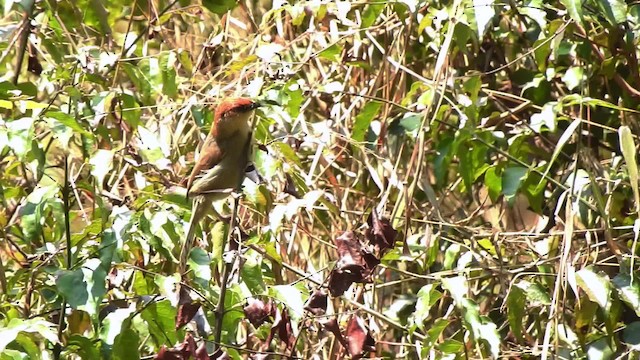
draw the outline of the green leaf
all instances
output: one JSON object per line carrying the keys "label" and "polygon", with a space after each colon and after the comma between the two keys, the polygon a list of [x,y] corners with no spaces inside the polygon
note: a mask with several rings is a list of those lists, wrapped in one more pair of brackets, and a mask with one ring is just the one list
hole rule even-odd
{"label": "green leaf", "polygon": [[579,329],[592,326],[597,319],[596,315],[599,307],[595,302],[590,301],[586,295],[580,297],[576,305],[575,312],[575,328]]}
{"label": "green leaf", "polygon": [[[146,322],[149,333],[154,339],[158,346],[163,345],[172,346],[177,342],[176,325],[175,321],[177,313],[176,309],[170,304],[169,300],[162,300],[148,305],[140,314],[143,320]],[[118,340],[116,337],[116,344]]]}
{"label": "green leaf", "polygon": [[512,332],[517,340],[522,340],[522,327],[525,313],[526,295],[524,291],[519,286],[512,286],[506,300],[506,305],[509,324]]}
{"label": "green leaf", "polygon": [[34,119],[29,117],[25,117],[23,118],[6,122],[8,145],[13,151],[18,158],[18,159],[23,160],[27,153],[31,148],[31,142],[34,135]]}
{"label": "green leaf", "polygon": [[547,68],[547,61],[552,50],[551,46],[551,42],[546,38],[542,38],[534,42],[533,46],[534,50],[534,57],[537,64],[537,68],[540,72],[544,72]]}
{"label": "green leaf", "polygon": [[611,305],[611,301],[610,297],[611,291],[611,284],[606,275],[602,275],[594,271],[593,267],[589,266],[575,273],[578,286],[584,290],[590,300],[598,304],[603,310],[607,310]]}
{"label": "green leaf", "polygon": [[456,354],[464,352],[464,344],[461,342],[457,340],[453,339],[446,339],[441,343],[436,346],[436,348],[446,354]]}
{"label": "green leaf", "polygon": [[91,158],[89,162],[91,166],[91,174],[96,178],[97,184],[100,189],[103,187],[105,178],[109,174],[113,164],[114,152],[113,150],[98,149]]}
{"label": "green leaf", "polygon": [[162,81],[162,90],[164,94],[172,98],[176,97],[177,91],[176,74],[175,65],[177,58],[175,52],[171,51],[167,53],[160,56],[160,65]]}
{"label": "green leaf", "polygon": [[304,312],[304,302],[303,295],[299,288],[295,286],[291,285],[278,285],[270,288],[269,290],[269,294],[280,301],[284,303],[290,311],[291,318],[296,321],[300,319]]}
{"label": "green leaf", "polygon": [[219,15],[223,15],[227,12],[235,8],[237,4],[236,0],[203,0],[201,4],[210,11]]}
{"label": "green leaf", "polygon": [[55,283],[59,291],[65,298],[72,308],[82,310],[93,316],[97,315],[101,301],[106,292],[106,286],[105,281],[107,274],[107,268],[103,267],[99,259],[92,258],[86,261],[81,268],[73,271],[66,270],[61,272]]}
{"label": "green leaf", "polygon": [[482,84],[482,80],[481,80],[480,76],[473,76],[463,83],[463,88],[469,95],[473,103],[477,102],[479,92],[480,92]]}
{"label": "green leaf", "polygon": [[582,83],[584,71],[583,67],[574,66],[568,69],[565,73],[561,79],[565,84],[570,91],[571,91],[578,87]]}
{"label": "green leaf", "polygon": [[627,6],[625,1],[619,0],[594,0],[609,23],[614,26],[618,25],[627,21]]}
{"label": "green leaf", "polygon": [[130,307],[128,308],[120,308],[110,313],[102,320],[100,328],[100,340],[109,346],[113,345],[115,342],[117,337],[123,333],[125,329],[129,328],[130,324],[130,316],[136,313],[135,307]]}
{"label": "green leaf", "polygon": [[616,289],[621,300],[629,306],[629,308],[636,312],[637,315],[640,316],[640,284],[637,279],[633,279],[626,273],[620,273],[611,281]]}
{"label": "green leaf", "polygon": [[574,21],[580,25],[583,25],[583,9],[582,0],[559,0],[565,7],[570,16]]}
{"label": "green leaf", "polygon": [[418,130],[421,124],[424,115],[416,113],[405,113],[399,122],[399,126],[405,130],[406,132],[413,133]]}
{"label": "green leaf", "polygon": [[445,329],[450,323],[450,321],[442,318],[439,318],[434,321],[434,323],[430,325],[426,335],[427,335],[427,339],[425,339],[425,347],[432,348]]}
{"label": "green leaf", "polygon": [[486,170],[484,174],[484,184],[487,186],[490,198],[493,202],[497,201],[498,196],[502,193],[502,184],[501,177],[497,175],[497,168],[494,166]]}
{"label": "green leaf", "polygon": [[139,345],[140,340],[139,338],[139,334],[131,328],[128,328],[116,336],[113,346],[112,359],[115,360],[140,360]]}
{"label": "green leaf", "polygon": [[39,317],[26,320],[15,318],[11,319],[7,325],[0,328],[0,354],[5,350],[7,346],[15,340],[21,332],[31,333],[39,335],[43,337],[53,344],[57,344],[59,342],[56,329],[56,324],[51,323]]}
{"label": "green leaf", "polygon": [[222,269],[222,257],[223,257],[226,238],[225,224],[222,222],[216,222],[213,227],[211,233],[212,251],[211,256],[212,266],[218,266],[218,269],[221,273]]}
{"label": "green leaf", "polygon": [[457,304],[461,304],[467,296],[468,290],[468,284],[466,278],[463,276],[454,276],[456,277],[442,278],[442,288],[450,292],[452,297]]}
{"label": "green leaf", "polygon": [[515,197],[523,181],[527,175],[529,169],[522,167],[509,167],[503,172],[501,184],[502,192],[507,200],[511,203]]}
{"label": "green leaf", "polygon": [[45,118],[49,118],[53,119],[71,129],[76,132],[80,133],[87,136],[92,136],[92,133],[84,129],[78,122],[75,117],[65,113],[58,111],[50,111],[46,113]]}
{"label": "green leaf", "polygon": [[599,339],[586,345],[586,351],[587,359],[592,360],[608,360],[614,358],[614,353],[610,346],[607,337],[603,337]]}
{"label": "green leaf", "polygon": [[211,267],[212,259],[206,251],[199,247],[195,247],[189,252],[188,265],[191,270],[192,270],[196,281],[204,288],[208,287],[210,281],[212,277]]}
{"label": "green leaf", "polygon": [[479,38],[482,39],[487,28],[487,27],[495,15],[495,10],[493,6],[494,0],[473,0],[473,7],[475,20],[477,28],[477,33]]}
{"label": "green leaf", "polygon": [[624,157],[628,172],[630,182],[633,193],[637,212],[640,213],[640,193],[638,187],[638,169],[636,159],[636,148],[632,133],[629,127],[623,124],[618,131],[621,150]]}
{"label": "green leaf", "polygon": [[[149,102],[151,93],[151,85],[148,78],[142,71],[142,67],[144,63],[141,61],[138,67],[134,66],[127,62],[122,62],[120,63],[127,76],[134,86],[138,97],[139,95],[144,105]],[[148,68],[148,62],[146,67]]]}
{"label": "green leaf", "polygon": [[334,62],[341,62],[341,55],[343,50],[341,45],[336,44],[334,44],[330,46],[321,51],[318,55],[320,57],[328,60]]}
{"label": "green leaf", "polygon": [[46,216],[45,207],[48,201],[58,196],[58,188],[56,185],[42,186],[39,185],[32,193],[27,196],[27,202],[20,210],[19,214],[21,218],[22,233],[27,241],[33,240],[41,234],[42,230],[42,219]]}
{"label": "green leaf", "polygon": [[100,359],[100,354],[98,344],[83,336],[77,334],[73,334],[69,339],[67,345],[67,349],[78,355],[83,359]]}
{"label": "green leaf", "polygon": [[377,115],[379,111],[382,106],[382,103],[377,101],[368,101],[359,114],[356,116],[354,125],[352,133],[352,139],[357,142],[362,142],[366,135],[372,120]]}
{"label": "green leaf", "polygon": [[385,4],[369,4],[365,9],[362,14],[362,28],[367,28],[373,25],[385,7]]}
{"label": "green leaf", "polygon": [[425,321],[429,315],[430,310],[432,305],[440,299],[441,295],[435,288],[435,284],[427,284],[420,289],[417,294],[416,308],[413,314],[413,318],[415,323],[420,330],[424,331]]}
{"label": "green leaf", "polygon": [[519,287],[524,290],[526,294],[526,298],[528,302],[531,306],[547,306],[551,304],[551,297],[543,286],[538,283],[532,283],[528,281],[523,280],[515,285]]}
{"label": "green leaf", "polygon": [[121,115],[123,120],[134,130],[136,130],[140,123],[141,115],[142,113],[140,107],[133,96],[127,93],[119,93],[120,102],[120,106],[116,106],[116,111],[121,111]]}
{"label": "green leaf", "polygon": [[461,246],[459,244],[453,243],[447,249],[445,253],[445,259],[443,264],[443,268],[447,270],[449,270],[453,268],[455,262],[460,254],[461,250]]}
{"label": "green leaf", "polygon": [[248,257],[241,269],[241,277],[253,295],[258,295],[264,293],[265,289],[265,284],[262,275],[262,263],[260,260],[253,257]]}
{"label": "green leaf", "polygon": [[571,137],[581,123],[581,118],[576,118],[567,128],[563,133],[557,143],[551,158],[542,178],[541,179],[539,185],[545,177],[546,178],[553,164],[562,150],[564,146]]}
{"label": "green leaf", "polygon": [[640,351],[640,321],[636,321],[627,325],[623,332],[622,337],[623,341],[629,345],[634,351]]}
{"label": "green leaf", "polygon": [[454,140],[451,136],[443,139],[438,143],[437,148],[436,156],[434,160],[434,172],[436,176],[436,180],[438,185],[442,186],[449,171],[449,165],[451,161],[451,153],[455,152],[455,147]]}

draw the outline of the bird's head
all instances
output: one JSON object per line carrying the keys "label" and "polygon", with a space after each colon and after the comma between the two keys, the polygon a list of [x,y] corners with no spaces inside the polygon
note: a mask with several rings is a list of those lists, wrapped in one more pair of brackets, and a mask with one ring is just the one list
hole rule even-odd
{"label": "bird's head", "polygon": [[248,121],[252,113],[256,108],[261,107],[259,103],[247,98],[225,98],[216,108],[214,118],[214,125],[211,129],[211,133],[218,136],[223,136],[230,135],[238,130],[248,130],[249,126]]}

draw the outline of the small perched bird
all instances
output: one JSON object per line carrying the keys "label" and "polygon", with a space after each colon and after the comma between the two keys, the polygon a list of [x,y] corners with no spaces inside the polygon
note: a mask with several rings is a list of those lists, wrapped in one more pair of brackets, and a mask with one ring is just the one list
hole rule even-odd
{"label": "small perched bird", "polygon": [[224,199],[240,186],[245,176],[245,172],[250,163],[252,131],[248,121],[254,111],[260,104],[247,98],[226,98],[216,107],[213,124],[201,150],[200,155],[192,171],[187,184],[187,195],[193,201],[191,218],[186,238],[180,254],[180,272],[185,273],[187,259],[193,243],[197,225],[206,214],[213,211],[212,202]]}

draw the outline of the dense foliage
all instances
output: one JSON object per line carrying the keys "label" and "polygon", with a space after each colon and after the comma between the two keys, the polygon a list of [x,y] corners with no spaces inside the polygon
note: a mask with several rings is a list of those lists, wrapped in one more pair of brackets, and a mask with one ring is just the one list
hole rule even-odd
{"label": "dense foliage", "polygon": [[[175,359],[292,357],[300,359],[358,357],[453,359],[502,357],[588,359],[639,358],[640,345],[640,291],[638,251],[640,199],[636,153],[640,126],[640,3],[619,0],[497,1],[492,0],[309,2],[120,0],[4,0],[0,33],[0,311],[0,359],[52,358]],[[230,223],[211,218],[203,224],[198,246],[190,252],[188,274],[178,274],[177,260],[191,211],[183,186],[211,123],[213,106],[224,96],[245,96],[272,101],[255,114],[255,163],[265,182],[245,181],[242,198],[219,204],[219,210],[237,220]]]}

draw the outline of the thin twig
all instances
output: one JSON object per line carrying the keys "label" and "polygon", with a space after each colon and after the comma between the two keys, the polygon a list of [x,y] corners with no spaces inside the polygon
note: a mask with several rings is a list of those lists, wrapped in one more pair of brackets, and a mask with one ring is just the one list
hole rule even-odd
{"label": "thin twig", "polygon": [[[67,256],[66,268],[71,270],[73,263],[72,244],[70,226],[70,214],[69,191],[70,193],[69,175],[68,156],[64,155],[64,182],[62,191],[64,211],[65,221],[65,228]],[[65,298],[59,315],[58,332],[58,337],[59,343],[55,345],[53,353],[54,359],[59,360],[62,349],[62,345],[61,342],[63,329],[65,325],[65,317],[67,302]]]}
{"label": "thin twig", "polygon": [[17,86],[19,78],[29,37],[31,30],[31,19],[33,12],[33,8],[35,4],[35,0],[33,0],[28,8],[25,8],[23,17],[23,21],[21,25],[21,29],[20,38],[16,55],[16,64],[15,73],[13,79],[13,84]]}
{"label": "thin twig", "polygon": [[[214,342],[215,346],[215,350],[217,350],[221,340],[223,323],[224,313],[225,313],[224,309],[225,295],[230,274],[236,259],[235,255],[229,264],[222,260],[223,272],[220,282],[220,293],[217,305],[214,311],[215,317]],[[231,244],[232,239],[235,227],[236,227],[238,212],[240,196],[233,196],[234,200],[233,205],[231,222],[229,226],[226,243]]]}

